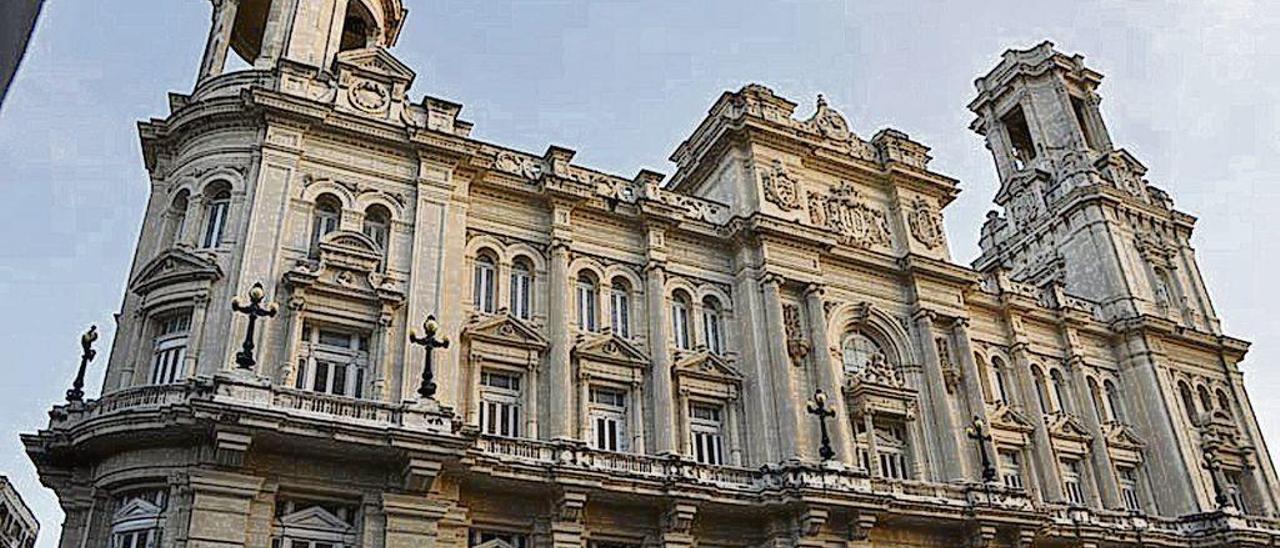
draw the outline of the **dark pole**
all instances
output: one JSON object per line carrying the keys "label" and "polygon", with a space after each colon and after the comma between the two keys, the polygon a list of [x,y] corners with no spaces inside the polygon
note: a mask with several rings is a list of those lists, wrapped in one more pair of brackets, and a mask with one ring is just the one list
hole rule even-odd
{"label": "dark pole", "polygon": [[78,372],[71,389],[66,392],[66,398],[68,402],[79,402],[83,401],[83,391],[84,379],[88,363],[92,361],[96,355],[96,351],[92,347],[93,343],[97,340],[98,336],[96,329],[96,325],[92,325],[81,337],[82,354]]}
{"label": "dark pole", "polygon": [[834,417],[835,412],[826,405],[827,400],[825,395],[820,388],[815,393],[812,401],[809,403],[807,408],[809,413],[817,416],[820,424],[821,444],[819,451],[819,455],[824,462],[834,457],[835,453],[831,445],[826,423],[827,418]]}
{"label": "dark pole", "polygon": [[985,431],[985,422],[979,417],[975,416],[971,424],[967,429],[967,436],[977,442],[980,453],[982,468],[982,478],[985,483],[989,483],[994,481],[997,475],[997,471],[991,462],[990,457],[987,451],[986,443],[992,440],[991,435]]}
{"label": "dark pole", "polygon": [[433,398],[438,388],[434,381],[433,362],[432,357],[434,348],[448,348],[450,342],[448,337],[436,337],[439,330],[439,325],[433,314],[428,316],[423,325],[423,335],[419,335],[416,330],[410,333],[410,341],[425,348],[424,366],[421,383],[418,392],[423,398]]}
{"label": "dark pole", "polygon": [[265,297],[265,291],[261,283],[255,283],[249,293],[249,304],[244,304],[237,298],[232,300],[232,309],[236,312],[245,314],[248,318],[248,324],[241,351],[236,354],[235,361],[240,368],[250,370],[257,364],[253,356],[255,326],[257,319],[261,317],[274,317],[279,307],[274,302],[265,307],[261,305]]}

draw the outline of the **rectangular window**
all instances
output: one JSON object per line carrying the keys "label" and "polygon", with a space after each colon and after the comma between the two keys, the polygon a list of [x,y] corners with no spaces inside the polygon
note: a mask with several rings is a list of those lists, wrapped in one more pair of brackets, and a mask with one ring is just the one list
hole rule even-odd
{"label": "rectangular window", "polygon": [[901,422],[875,420],[873,426],[875,430],[877,458],[881,476],[890,479],[907,479],[909,475],[906,458],[907,448],[905,428]]}
{"label": "rectangular window", "polygon": [[1000,119],[1005,129],[1009,139],[1009,145],[1012,151],[1014,163],[1017,169],[1022,169],[1029,166],[1030,162],[1036,158],[1036,151],[1031,133],[1026,119],[1020,106],[1016,106]]}
{"label": "rectangular window", "polygon": [[1138,478],[1136,470],[1131,467],[1118,467],[1116,471],[1117,473],[1117,479],[1123,504],[1127,510],[1136,511],[1141,511],[1142,507],[1138,492]]}
{"label": "rectangular window", "polygon": [[344,331],[333,328],[305,324],[303,330],[303,340],[300,346],[301,355],[294,388],[341,396],[360,398],[364,397],[366,370],[369,366],[369,338],[367,334]]}
{"label": "rectangular window", "polygon": [[1224,487],[1231,504],[1243,514],[1248,514],[1248,508],[1242,488],[1241,476],[1240,472],[1230,471],[1223,474],[1226,485]]}
{"label": "rectangular window", "polygon": [[156,318],[156,333],[153,343],[153,352],[151,376],[151,384],[167,384],[177,382],[184,378],[186,373],[184,364],[191,319],[191,309],[185,309]]}
{"label": "rectangular window", "polygon": [[626,432],[627,412],[625,403],[626,395],[623,391],[610,388],[591,388],[589,399],[589,413],[593,434],[592,440],[596,449],[608,451],[625,451],[627,438]]}
{"label": "rectangular window", "polygon": [[519,375],[489,370],[481,371],[481,399],[479,403],[479,411],[480,429],[483,434],[506,437],[520,437],[520,421],[521,379]]}
{"label": "rectangular window", "polygon": [[1061,460],[1062,478],[1064,495],[1069,503],[1076,505],[1085,505],[1085,498],[1082,485],[1082,481],[1079,460]]}
{"label": "rectangular window", "polygon": [[691,404],[689,412],[692,447],[692,455],[695,461],[702,464],[721,465],[725,464],[723,433],[722,408],[717,406],[702,404]]}
{"label": "rectangular window", "polygon": [[1078,97],[1071,96],[1070,101],[1074,114],[1081,130],[1081,132],[1087,147],[1096,150],[1097,148],[1093,135],[1087,122],[1085,113],[1086,107],[1084,100]]}
{"label": "rectangular window", "polygon": [[1016,451],[998,451],[998,460],[999,470],[1003,484],[1007,487],[1021,490],[1024,486],[1019,455]]}

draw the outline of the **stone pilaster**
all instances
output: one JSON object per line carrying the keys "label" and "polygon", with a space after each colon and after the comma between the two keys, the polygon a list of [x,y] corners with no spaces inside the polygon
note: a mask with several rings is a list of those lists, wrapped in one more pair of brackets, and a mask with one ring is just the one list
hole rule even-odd
{"label": "stone pilaster", "polygon": [[693,533],[693,527],[697,514],[697,507],[689,503],[672,503],[662,516],[660,526],[661,536],[659,542],[660,548],[691,548],[696,545]]}
{"label": "stone pilaster", "polygon": [[935,468],[932,472],[934,479],[945,480],[959,480],[965,478],[965,465],[967,453],[960,450],[960,433],[946,389],[946,378],[943,371],[933,325],[935,315],[932,311],[922,310],[915,314],[916,331],[923,355],[924,385],[922,389],[929,411],[926,415],[926,427],[933,431],[929,433],[933,448]]}
{"label": "stone pilaster", "polygon": [[1034,429],[1031,444],[1032,464],[1038,480],[1035,484],[1042,499],[1050,501],[1062,501],[1063,496],[1058,463],[1054,453],[1043,410],[1039,408],[1035,384],[1031,374],[1031,363],[1025,343],[1015,343],[1010,354],[1014,362],[1015,379],[1021,401],[1026,402],[1023,406],[1024,414],[1031,422]]}
{"label": "stone pilaster", "polygon": [[249,475],[209,470],[202,470],[191,473],[190,484],[193,492],[187,548],[224,547],[242,547],[247,545],[251,504],[257,496],[263,483],[263,478]]}
{"label": "stone pilaster", "polygon": [[[978,417],[987,425],[991,424],[987,411],[982,389],[982,374],[977,365],[968,331],[969,325],[967,319],[962,318],[956,320],[951,327],[951,334],[957,350],[957,359],[962,369],[963,387],[968,412],[967,416],[959,417],[960,421],[956,426],[961,427],[974,417]],[[992,459],[991,466],[997,466],[998,457],[993,440],[983,440],[988,457]],[[982,477],[981,461],[980,457],[969,459],[974,465],[970,470],[971,478],[976,480]]]}
{"label": "stone pilaster", "polygon": [[552,243],[549,277],[548,321],[549,343],[548,348],[549,364],[546,384],[548,388],[547,431],[551,439],[571,439],[573,435],[573,408],[574,392],[570,358],[571,342],[569,319],[571,307],[569,263],[569,241],[557,240]]}
{"label": "stone pilaster", "polygon": [[447,506],[426,496],[391,493],[382,493],[382,511],[385,517],[384,548],[410,548],[433,547],[437,545],[438,522],[447,512]]}
{"label": "stone pilaster", "polygon": [[671,358],[668,346],[668,324],[665,320],[666,315],[665,282],[665,269],[661,263],[651,260],[645,271],[646,277],[646,291],[650,353],[652,362],[650,395],[653,402],[653,448],[655,453],[661,455],[677,453],[676,414],[688,411],[675,409],[675,398],[671,366]]}
{"label": "stone pilaster", "polygon": [[848,466],[856,465],[851,434],[852,430],[842,385],[844,374],[842,364],[832,359],[832,346],[829,337],[826,313],[822,298],[824,289],[820,285],[812,284],[805,291],[805,302],[813,354],[818,387],[826,394],[831,405],[837,410],[829,428],[832,448],[836,451],[835,459]]}
{"label": "stone pilaster", "polygon": [[777,419],[780,460],[811,457],[816,456],[816,448],[804,442],[800,425],[799,411],[806,397],[797,389],[793,363],[787,348],[787,339],[781,293],[783,280],[779,275],[767,274],[761,281],[764,297],[766,342],[769,350],[767,367],[773,384],[773,412]]}

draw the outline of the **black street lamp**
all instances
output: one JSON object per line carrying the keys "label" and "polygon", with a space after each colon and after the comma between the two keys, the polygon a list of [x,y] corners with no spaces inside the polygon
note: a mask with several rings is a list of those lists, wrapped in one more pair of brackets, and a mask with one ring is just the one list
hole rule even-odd
{"label": "black street lamp", "polygon": [[433,398],[438,388],[434,381],[433,362],[432,357],[434,348],[448,348],[450,342],[448,337],[436,337],[440,326],[433,315],[428,315],[422,327],[423,332],[420,336],[415,328],[410,334],[410,341],[425,348],[424,366],[421,383],[418,392],[423,398]]}
{"label": "black street lamp", "polygon": [[835,453],[831,445],[826,423],[827,419],[835,416],[835,411],[827,406],[827,400],[826,396],[820,388],[815,393],[813,398],[808,404],[807,409],[809,413],[817,416],[819,421],[821,437],[821,445],[819,449],[819,455],[824,462],[834,457]]}
{"label": "black street lamp", "polygon": [[273,302],[265,307],[261,305],[265,297],[265,290],[260,282],[254,284],[249,293],[249,303],[244,305],[238,297],[232,300],[231,306],[234,311],[245,314],[248,318],[248,324],[241,351],[236,354],[235,361],[240,368],[250,370],[257,364],[253,356],[255,325],[258,318],[275,316],[278,310],[278,305]]}
{"label": "black street lamp", "polygon": [[966,429],[966,433],[969,438],[976,441],[979,449],[982,467],[982,478],[985,483],[991,483],[996,479],[997,471],[991,462],[990,457],[987,451],[986,442],[991,442],[992,436],[985,430],[985,423],[979,416],[974,416],[972,423]]}
{"label": "black street lamp", "polygon": [[82,335],[81,340],[82,354],[78,372],[71,389],[66,392],[66,398],[68,402],[82,402],[84,393],[82,389],[84,384],[84,378],[87,366],[96,356],[96,350],[92,348],[93,343],[97,340],[98,336],[96,329],[96,325],[93,325]]}

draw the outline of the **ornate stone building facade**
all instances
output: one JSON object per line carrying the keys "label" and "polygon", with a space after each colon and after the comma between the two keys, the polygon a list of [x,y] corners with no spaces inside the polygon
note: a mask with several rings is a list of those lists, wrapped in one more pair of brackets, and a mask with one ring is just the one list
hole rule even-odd
{"label": "ornate stone building facade", "polygon": [[[973,129],[987,138],[1002,181],[973,269],[952,263],[941,214],[958,193],[957,181],[929,169],[929,148],[890,128],[863,140],[821,96],[811,117],[797,118],[796,104],[757,84],[723,94],[672,157],[676,173],[617,176],[572,163],[575,151],[553,145],[537,155],[471,139],[458,104],[432,97],[410,101],[414,73],[390,53],[406,16],[399,0],[217,0],[197,86],[171,98],[171,114],[139,125],[152,191],[100,398],[54,407],[48,429],[24,437],[28,452],[66,511],[62,546],[488,547],[887,546],[1270,546],[1280,541],[1276,477],[1237,368],[1249,344],[1222,334],[1188,242],[1194,221],[1145,180],[1140,162],[1111,144],[1098,107],[1098,74],[1049,45],[1009,52],[978,84]],[[279,314],[251,323],[228,304],[257,282]],[[453,343],[427,356],[413,331],[430,313]],[[435,396],[418,395],[425,359],[433,359]],[[257,365],[238,367],[236,354],[249,331]],[[252,69],[223,73],[229,51],[249,61]],[[819,389],[830,414],[814,413]]]}

